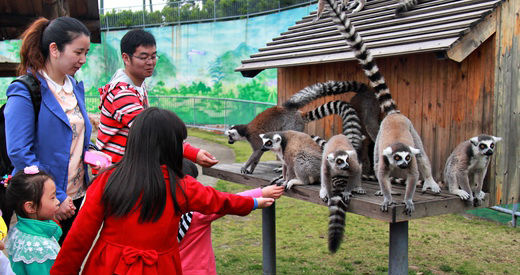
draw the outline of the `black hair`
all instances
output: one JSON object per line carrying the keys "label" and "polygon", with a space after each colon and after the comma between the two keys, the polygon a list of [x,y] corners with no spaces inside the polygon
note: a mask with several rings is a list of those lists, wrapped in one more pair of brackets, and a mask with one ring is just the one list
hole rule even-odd
{"label": "black hair", "polygon": [[[150,107],[136,117],[129,132],[125,153],[121,161],[115,167],[106,184],[102,198],[105,205],[105,216],[113,215],[121,217],[140,207],[139,222],[157,221],[162,215],[166,202],[166,186],[164,176],[160,165],[166,165],[169,174],[171,193],[176,213],[180,213],[180,207],[176,199],[177,179],[185,177],[182,171],[183,159],[183,142],[187,136],[186,126],[176,114],[168,110]],[[184,189],[179,185],[180,189],[185,196]],[[135,207],[139,200],[139,205]]]}
{"label": "black hair", "polygon": [[25,174],[24,170],[20,170],[9,180],[5,198],[6,198],[6,202],[9,209],[14,209],[15,213],[21,217],[28,218],[27,214],[24,210],[24,204],[29,201],[33,202],[38,210],[41,206],[41,198],[43,194],[44,184],[46,180],[53,178],[48,174],[40,170],[37,174]]}
{"label": "black hair", "polygon": [[18,74],[22,75],[26,73],[27,69],[31,69],[33,74],[37,71],[44,68],[47,59],[49,55],[49,45],[54,42],[60,52],[63,51],[64,47],[82,34],[90,37],[90,32],[84,24],[75,18],[69,17],[60,17],[50,21],[42,17],[32,23],[24,32],[21,36],[22,44],[20,51],[20,64],[18,68]]}
{"label": "black hair", "polygon": [[129,55],[133,55],[138,46],[156,46],[156,42],[154,36],[150,33],[141,29],[135,29],[126,33],[121,40],[120,44],[121,54],[125,53]]}

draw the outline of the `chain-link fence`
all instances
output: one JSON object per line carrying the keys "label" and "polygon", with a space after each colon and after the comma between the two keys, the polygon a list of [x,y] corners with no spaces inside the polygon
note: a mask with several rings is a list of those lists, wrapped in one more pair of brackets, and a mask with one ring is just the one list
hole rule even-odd
{"label": "chain-link fence", "polygon": [[[188,125],[204,128],[224,128],[230,125],[239,124],[246,124],[256,117],[256,115],[268,108],[277,104],[270,103],[232,99],[225,99],[205,97],[173,96],[149,96],[148,100],[151,106],[159,107],[173,111]],[[86,96],[87,111],[90,113],[99,113],[99,96]]]}
{"label": "chain-link fence", "polygon": [[100,24],[102,30],[121,29],[132,27],[142,27],[186,23],[210,21],[227,20],[237,18],[246,18],[250,16],[254,16],[312,4],[317,2],[317,0],[267,0],[217,1],[194,1],[182,1],[170,2],[166,4],[133,6],[105,9],[100,9]]}

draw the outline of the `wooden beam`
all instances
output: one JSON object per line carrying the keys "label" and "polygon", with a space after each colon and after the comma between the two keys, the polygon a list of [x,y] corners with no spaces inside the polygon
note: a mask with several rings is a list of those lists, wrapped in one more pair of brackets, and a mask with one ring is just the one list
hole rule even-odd
{"label": "wooden beam", "polygon": [[0,63],[0,77],[11,77],[16,76],[17,66],[18,68],[19,63],[14,63],[8,62],[6,63]]}
{"label": "wooden beam", "polygon": [[447,52],[448,58],[457,62],[461,62],[463,60],[468,56],[486,40],[492,35],[496,32],[496,21],[497,15],[496,11],[486,16],[481,22],[480,22],[475,26],[470,28],[470,32],[463,36],[456,42],[455,42]]}

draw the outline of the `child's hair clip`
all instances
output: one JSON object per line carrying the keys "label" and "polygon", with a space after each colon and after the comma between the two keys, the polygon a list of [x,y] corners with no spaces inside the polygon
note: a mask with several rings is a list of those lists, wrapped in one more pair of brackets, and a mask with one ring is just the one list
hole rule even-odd
{"label": "child's hair clip", "polygon": [[0,183],[4,185],[5,188],[7,188],[8,184],[12,177],[12,175],[4,175],[1,181],[0,182]]}
{"label": "child's hair clip", "polygon": [[26,167],[24,169],[24,173],[28,175],[31,175],[39,173],[39,170],[37,166],[33,165],[32,166]]}

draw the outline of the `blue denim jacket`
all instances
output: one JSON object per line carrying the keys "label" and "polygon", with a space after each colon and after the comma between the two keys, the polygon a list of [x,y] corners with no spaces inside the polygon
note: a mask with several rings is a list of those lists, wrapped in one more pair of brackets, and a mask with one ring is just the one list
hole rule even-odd
{"label": "blue denim jacket", "polygon": [[[29,92],[24,84],[17,82],[10,85],[6,93],[8,100],[4,111],[7,151],[14,168],[13,174],[28,166],[35,165],[53,176],[56,184],[56,194],[60,202],[66,199],[70,150],[73,132],[66,115],[42,76],[38,75],[42,99],[37,127],[35,127],[35,116]],[[92,127],[88,118],[85,105],[84,88],[82,82],[77,83],[72,77],[68,76],[72,81],[74,93],[85,122],[85,129],[83,153],[88,149]],[[88,182],[87,167],[84,163],[85,173],[85,181]]]}

